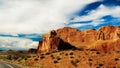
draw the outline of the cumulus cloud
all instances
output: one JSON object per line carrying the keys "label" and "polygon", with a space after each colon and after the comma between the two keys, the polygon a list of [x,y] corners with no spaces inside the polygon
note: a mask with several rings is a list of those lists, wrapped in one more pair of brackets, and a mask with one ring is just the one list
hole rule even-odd
{"label": "cumulus cloud", "polygon": [[[105,16],[110,15],[116,18],[120,18],[120,6],[106,7],[108,6],[100,5],[96,10],[92,10],[91,13],[90,11],[88,15],[80,16],[75,17],[74,20],[70,21],[72,22],[76,22],[85,21],[92,21],[91,24],[92,25],[96,26],[100,24],[104,21],[104,19],[100,19]],[[87,24],[86,23],[86,25],[87,25]],[[71,24],[71,26],[72,26],[72,25]]]}
{"label": "cumulus cloud", "polygon": [[1,0],[0,9],[0,32],[3,33],[44,33],[52,29],[55,29],[60,27],[64,27],[65,25],[65,24],[69,23],[70,17],[72,14],[78,11],[84,7],[86,5],[93,2],[98,1],[96,0],[83,0],[85,1],[81,0]]}
{"label": "cumulus cloud", "polygon": [[16,38],[6,37],[0,37],[0,48],[5,49],[19,49],[17,50],[26,49],[33,48],[37,48],[38,44],[39,43],[34,41],[34,43],[32,40],[20,38]]}

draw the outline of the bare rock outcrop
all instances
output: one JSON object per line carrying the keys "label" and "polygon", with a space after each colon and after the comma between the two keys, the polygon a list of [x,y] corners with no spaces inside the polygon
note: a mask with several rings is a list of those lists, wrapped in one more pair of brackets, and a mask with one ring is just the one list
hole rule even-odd
{"label": "bare rock outcrop", "polygon": [[38,49],[38,53],[41,53],[52,52],[60,50],[64,50],[76,48],[70,44],[69,43],[62,40],[57,34],[55,30],[53,30],[51,31],[47,34],[44,34],[43,36],[43,40],[39,42]]}
{"label": "bare rock outcrop", "polygon": [[105,51],[103,52],[112,50],[116,49],[120,49],[120,27],[118,26],[103,26],[97,30],[93,29],[90,29],[81,31],[74,28],[67,27],[61,28],[57,30],[53,30],[48,33],[43,35],[43,40],[39,42],[38,49],[38,53],[45,52],[51,52],[63,49],[78,48],[86,48],[87,50],[87,48],[91,49],[89,48],[93,49],[93,48],[97,50],[103,51]]}

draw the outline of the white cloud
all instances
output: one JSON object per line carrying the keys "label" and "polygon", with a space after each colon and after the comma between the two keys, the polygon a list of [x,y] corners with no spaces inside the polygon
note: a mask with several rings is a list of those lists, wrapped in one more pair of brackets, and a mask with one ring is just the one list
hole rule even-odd
{"label": "white cloud", "polygon": [[95,19],[97,20],[93,20],[90,24],[94,26],[96,26],[103,23],[104,21],[104,19]]}
{"label": "white cloud", "polygon": [[91,24],[89,23],[82,24],[78,23],[77,24],[73,24],[69,25],[69,27],[73,27],[74,28],[85,26]]}
{"label": "white cloud", "polygon": [[26,49],[33,48],[37,48],[38,44],[38,42],[33,42],[32,40],[26,39],[18,38],[4,37],[0,37],[0,48],[9,49]]}
{"label": "white cloud", "polygon": [[52,29],[54,29],[65,26],[69,21],[69,16],[74,13],[81,9],[86,5],[93,2],[98,1],[96,0],[83,0],[85,1],[81,0],[1,0],[0,9],[0,32],[3,33],[44,33]]}
{"label": "white cloud", "polygon": [[90,12],[88,15],[83,16],[79,17],[80,16],[76,17],[75,18],[75,19],[70,22],[74,22],[87,21],[94,21],[90,24],[95,26],[97,26],[95,25],[101,24],[103,20],[100,20],[100,18],[104,17],[102,16],[110,15],[114,17],[120,18],[120,6],[111,7],[107,7],[103,5],[99,6],[99,8]]}
{"label": "white cloud", "polygon": [[83,24],[79,23],[75,24],[70,24],[69,27],[77,28],[80,27],[90,25],[96,26],[100,24],[103,24],[101,23],[105,20],[103,19],[97,19],[99,20],[94,20],[90,23],[81,23]]}

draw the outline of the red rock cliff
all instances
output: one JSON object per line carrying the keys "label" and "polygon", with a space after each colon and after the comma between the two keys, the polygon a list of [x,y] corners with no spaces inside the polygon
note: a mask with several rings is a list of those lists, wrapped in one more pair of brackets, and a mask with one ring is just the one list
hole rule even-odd
{"label": "red rock cliff", "polygon": [[[107,51],[115,49],[120,49],[120,38],[119,40],[120,36],[120,27],[118,26],[103,26],[97,30],[91,29],[86,30],[82,31],[72,28],[68,27],[65,27],[57,30],[53,30],[48,33],[49,34],[45,34],[44,33],[42,42],[39,43],[38,50],[39,54],[41,52],[50,52],[58,50],[59,48],[63,49],[61,48],[65,49],[70,46],[70,49],[73,45],[73,47],[80,48],[95,48],[97,50],[103,51]],[[66,43],[70,45],[68,45],[64,44]]]}

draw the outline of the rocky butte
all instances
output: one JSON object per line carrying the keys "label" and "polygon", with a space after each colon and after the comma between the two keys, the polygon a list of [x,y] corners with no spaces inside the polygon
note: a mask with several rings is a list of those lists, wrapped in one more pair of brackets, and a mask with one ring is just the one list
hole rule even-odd
{"label": "rocky butte", "polygon": [[91,49],[98,50],[104,52],[110,51],[112,50],[116,50],[120,49],[120,26],[103,26],[97,30],[93,29],[90,29],[81,31],[74,28],[67,27],[61,28],[57,30],[53,30],[48,33],[43,35],[42,37],[43,37],[42,41],[40,41],[38,47],[37,52],[40,53],[53,52],[59,50],[76,49],[74,48],[85,49]]}

